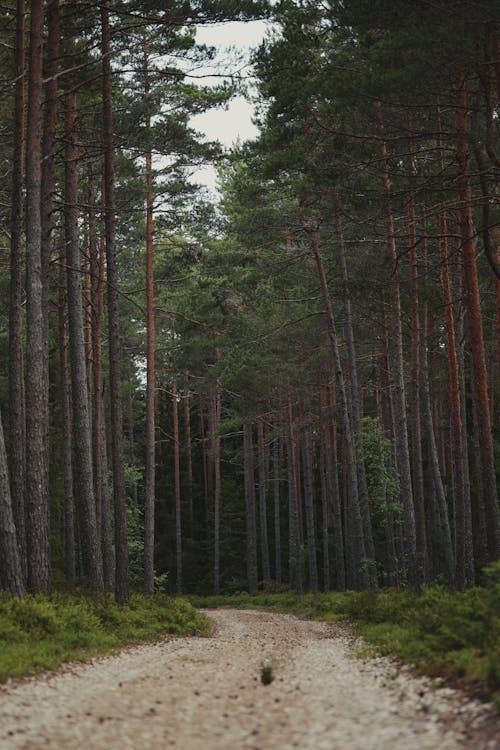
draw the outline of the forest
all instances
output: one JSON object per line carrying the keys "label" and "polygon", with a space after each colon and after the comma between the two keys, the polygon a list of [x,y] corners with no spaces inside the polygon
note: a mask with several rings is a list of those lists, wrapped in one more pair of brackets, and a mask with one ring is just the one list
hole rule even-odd
{"label": "forest", "polygon": [[[0,8],[0,164],[1,287],[0,442],[0,587],[17,596],[82,585],[89,591],[109,591],[124,605],[133,591],[199,594],[407,589],[418,591],[431,582],[462,591],[485,582],[483,570],[500,558],[500,522],[497,490],[500,382],[500,40],[495,0],[348,0],[313,1],[109,0],[89,4],[72,0],[15,0]],[[199,72],[216,51],[195,41],[199,25],[268,18],[270,31],[252,55],[251,81],[235,69],[205,81]],[[189,118],[227,103],[243,90],[254,100],[259,136],[226,149],[196,132]],[[217,202],[192,177],[201,164],[217,164],[220,198]]]}

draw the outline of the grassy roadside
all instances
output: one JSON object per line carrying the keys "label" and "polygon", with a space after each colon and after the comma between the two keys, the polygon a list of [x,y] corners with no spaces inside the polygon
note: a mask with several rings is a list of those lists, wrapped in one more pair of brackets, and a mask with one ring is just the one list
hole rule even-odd
{"label": "grassy roadside", "polygon": [[8,678],[57,668],[62,662],[84,660],[99,654],[110,653],[125,645],[156,640],[168,633],[179,635],[198,634],[208,634],[211,623],[184,599],[172,598],[162,595],[148,596],[133,594],[127,607],[120,607],[115,604],[111,595],[94,597],[83,594],[54,593],[47,595],[27,596],[25,600],[14,598],[4,592],[0,592],[0,683]]}
{"label": "grassy roadside", "polygon": [[260,608],[330,621],[349,619],[354,623],[355,632],[363,636],[374,652],[396,656],[415,667],[418,672],[443,677],[451,682],[479,695],[490,695],[500,710],[500,565],[496,564],[488,570],[487,585],[462,592],[452,591],[443,586],[425,587],[420,595],[407,591],[390,590],[300,595],[290,592],[274,594],[261,593],[254,597],[242,594],[225,597],[189,597],[195,607],[230,606],[240,608]]}

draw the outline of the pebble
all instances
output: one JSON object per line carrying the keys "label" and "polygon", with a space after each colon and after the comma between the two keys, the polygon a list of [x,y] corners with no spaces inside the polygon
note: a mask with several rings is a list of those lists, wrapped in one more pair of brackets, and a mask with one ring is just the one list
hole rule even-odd
{"label": "pebble", "polygon": [[[364,644],[352,636],[346,623],[316,623],[285,615],[238,610],[217,610],[206,613],[218,623],[214,637],[176,640],[170,637],[159,643],[126,649],[122,654],[64,668],[58,672],[0,686],[0,750],[40,750],[47,747],[65,750],[114,750],[174,746],[187,750],[290,750],[295,747],[310,750],[500,750],[500,720],[493,706],[472,700],[442,684],[412,675],[412,670],[384,657],[358,660],[352,655]],[[260,669],[264,658],[272,664],[276,676],[271,693],[260,685]],[[203,684],[203,701],[198,700]]]}

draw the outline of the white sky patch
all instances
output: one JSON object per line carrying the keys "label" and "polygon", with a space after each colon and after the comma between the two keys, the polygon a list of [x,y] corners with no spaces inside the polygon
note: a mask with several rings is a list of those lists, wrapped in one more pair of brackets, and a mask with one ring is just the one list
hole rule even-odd
{"label": "white sky patch", "polygon": [[191,123],[195,129],[201,132],[210,140],[219,140],[225,147],[229,148],[238,140],[250,140],[257,136],[258,130],[252,122],[254,107],[241,95],[231,100],[226,110],[214,109],[191,118]]}
{"label": "white sky patch", "polygon": [[[200,84],[207,85],[221,83],[221,73],[239,73],[243,76],[250,74],[249,61],[250,51],[260,44],[269,28],[269,24],[264,21],[252,21],[250,22],[232,22],[201,26],[197,30],[196,39],[198,43],[217,48],[217,57],[205,68],[196,69],[196,76],[201,76]],[[225,148],[229,148],[237,141],[251,140],[257,136],[258,130],[252,122],[254,106],[242,96],[236,96],[225,109],[214,109],[191,118],[191,125],[210,140],[219,140]],[[192,181],[201,183],[215,193],[216,189],[216,173],[214,167],[204,167],[193,174]],[[238,60],[231,59],[231,49],[237,52]],[[215,72],[219,77],[210,77]]]}

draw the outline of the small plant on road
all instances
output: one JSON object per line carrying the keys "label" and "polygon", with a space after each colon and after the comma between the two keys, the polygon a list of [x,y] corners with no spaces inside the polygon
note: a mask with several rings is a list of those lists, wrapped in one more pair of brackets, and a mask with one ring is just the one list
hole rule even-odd
{"label": "small plant on road", "polygon": [[268,685],[272,683],[274,679],[273,669],[272,665],[267,664],[263,664],[261,667],[260,677],[263,685]]}

